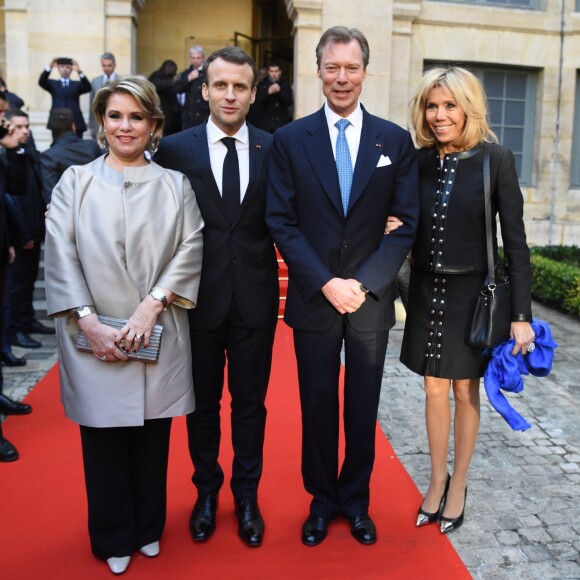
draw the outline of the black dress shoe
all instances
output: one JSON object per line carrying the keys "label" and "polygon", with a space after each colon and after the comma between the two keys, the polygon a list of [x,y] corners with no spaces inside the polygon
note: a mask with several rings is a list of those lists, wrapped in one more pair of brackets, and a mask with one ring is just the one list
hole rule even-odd
{"label": "black dress shoe", "polygon": [[50,327],[43,324],[39,320],[34,319],[30,326],[26,330],[27,333],[33,333],[37,334],[50,335],[55,334],[55,331],[54,327]]}
{"label": "black dress shoe", "polygon": [[308,546],[315,546],[321,543],[326,538],[330,519],[326,517],[310,514],[309,516],[303,525],[302,530],[302,543]]}
{"label": "black dress shoe", "polygon": [[29,336],[23,332],[17,332],[11,336],[10,341],[13,346],[18,346],[18,347],[34,349],[42,347],[42,344]]}
{"label": "black dress shoe", "polygon": [[0,435],[0,462],[9,462],[17,460],[19,457],[18,453],[15,447],[7,440]]}
{"label": "black dress shoe", "polygon": [[245,544],[251,547],[258,547],[261,545],[264,533],[264,522],[259,509],[258,504],[256,499],[235,499],[235,512],[239,523],[238,534]]}
{"label": "black dress shoe", "polygon": [[194,541],[201,542],[208,540],[215,530],[216,524],[217,505],[218,505],[217,495],[207,494],[197,498],[189,520],[189,526],[191,535]]}
{"label": "black dress shoe", "polygon": [[13,400],[9,398],[4,394],[0,394],[0,414],[9,415],[21,415],[28,414],[32,411],[32,407],[30,405],[18,402]]}
{"label": "black dress shoe", "polygon": [[375,544],[377,538],[376,529],[372,519],[366,514],[354,516],[348,518],[351,525],[351,533],[356,540],[362,544],[367,545]]}
{"label": "black dress shoe", "polygon": [[26,359],[17,357],[11,352],[0,352],[0,362],[9,367],[18,367],[25,366],[27,363]]}

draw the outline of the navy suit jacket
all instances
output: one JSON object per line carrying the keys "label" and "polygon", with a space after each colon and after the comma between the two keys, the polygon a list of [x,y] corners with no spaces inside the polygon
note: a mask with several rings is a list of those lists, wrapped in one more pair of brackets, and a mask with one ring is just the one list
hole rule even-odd
{"label": "navy suit jacket", "polygon": [[206,123],[162,139],[155,161],[164,167],[180,171],[189,178],[205,223],[203,234],[203,261],[197,308],[189,311],[191,329],[215,329],[224,321],[229,312],[233,298],[244,323],[250,328],[270,328],[276,324],[279,298],[277,263],[274,246],[265,222],[265,205],[267,161],[271,147],[272,136],[249,125],[250,166],[248,187],[243,200],[238,217],[234,223],[230,223],[211,168],[206,129]]}
{"label": "navy suit jacket", "polygon": [[[356,279],[371,291],[358,311],[347,316],[356,330],[377,331],[389,329],[395,322],[393,281],[412,245],[418,220],[419,200],[417,156],[409,133],[395,124],[371,115],[363,109],[363,124],[353,179],[348,212],[345,219],[341,201],[338,175],[325,113],[323,108],[317,112],[283,127],[274,134],[274,143],[270,162],[266,211],[266,219],[274,240],[289,268],[289,286],[284,319],[293,328],[311,331],[323,331],[330,327],[338,312],[323,296],[321,289],[331,278]],[[386,237],[383,232],[388,215],[396,215],[404,222],[403,226]]]}
{"label": "navy suit jacket", "polygon": [[85,131],[87,127],[81,110],[79,101],[80,95],[91,91],[91,83],[85,76],[81,77],[80,81],[69,80],[68,86],[64,87],[60,79],[58,80],[49,79],[50,71],[45,70],[41,73],[38,83],[41,87],[52,95],[52,103],[51,110],[57,108],[67,108],[71,110],[74,116],[75,125],[78,131]]}

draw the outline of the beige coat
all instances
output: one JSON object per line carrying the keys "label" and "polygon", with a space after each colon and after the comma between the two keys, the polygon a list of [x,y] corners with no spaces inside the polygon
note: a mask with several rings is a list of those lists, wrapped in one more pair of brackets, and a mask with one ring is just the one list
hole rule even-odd
{"label": "beige coat", "polygon": [[[146,167],[126,167],[123,175],[110,169],[102,157],[87,165],[68,168],[53,192],[51,206],[46,224],[45,267],[48,313],[55,317],[60,360],[61,396],[67,417],[82,425],[96,427],[132,426],[142,425],[145,419],[161,418],[186,414],[194,410],[195,405],[192,382],[190,344],[186,309],[195,307],[201,271],[203,221],[189,182],[181,173],[164,169],[152,162]],[[101,362],[93,355],[76,351],[77,322],[70,316],[70,309],[93,303],[98,314],[127,319],[154,286],[166,288],[179,296],[156,320],[164,327],[158,363],[146,364],[135,361]]]}

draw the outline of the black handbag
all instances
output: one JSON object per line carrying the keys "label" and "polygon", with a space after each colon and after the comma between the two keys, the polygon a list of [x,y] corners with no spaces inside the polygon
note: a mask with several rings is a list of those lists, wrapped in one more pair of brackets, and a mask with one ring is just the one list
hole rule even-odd
{"label": "black handbag", "polygon": [[484,143],[483,171],[484,187],[486,231],[488,275],[484,283],[478,292],[475,301],[474,311],[467,339],[468,344],[474,347],[481,348],[493,347],[505,341],[509,338],[511,323],[510,285],[505,265],[501,264],[494,268],[493,254],[491,216],[490,169],[490,159],[489,144]]}

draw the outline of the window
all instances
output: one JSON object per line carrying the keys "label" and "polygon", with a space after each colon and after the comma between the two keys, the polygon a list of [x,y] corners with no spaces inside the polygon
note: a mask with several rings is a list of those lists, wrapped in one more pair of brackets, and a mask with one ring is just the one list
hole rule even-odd
{"label": "window", "polygon": [[580,186],[580,72],[577,72],[576,84],[575,101],[574,121],[573,132],[573,142],[571,168],[571,183],[572,187],[579,188]]}
{"label": "window", "polygon": [[[441,0],[458,3],[473,4],[485,5],[509,8],[527,9],[534,10],[540,10],[540,0]],[[580,0],[576,0],[577,4]]]}
{"label": "window", "polygon": [[490,116],[490,123],[501,144],[510,149],[514,154],[517,172],[521,182],[527,184],[531,183],[531,175],[533,148],[533,135],[535,111],[536,75],[531,72],[514,69],[491,69],[484,68],[474,71],[483,83],[487,97]]}
{"label": "window", "polygon": [[532,162],[534,138],[536,93],[537,87],[537,73],[528,69],[498,67],[477,66],[471,63],[455,63],[425,62],[425,70],[437,66],[449,64],[458,64],[473,72],[483,84],[488,101],[490,124],[500,143],[511,150],[514,154],[518,176],[522,184],[531,184],[532,174]]}

